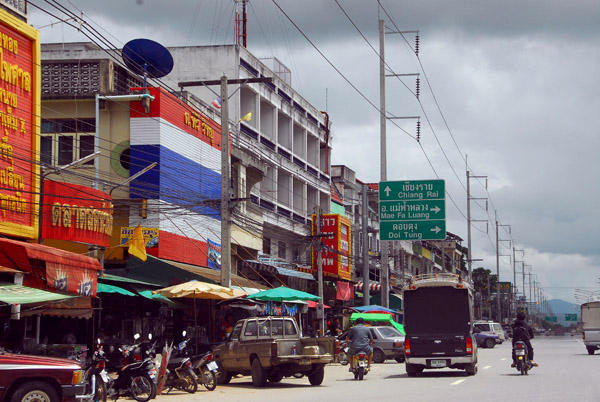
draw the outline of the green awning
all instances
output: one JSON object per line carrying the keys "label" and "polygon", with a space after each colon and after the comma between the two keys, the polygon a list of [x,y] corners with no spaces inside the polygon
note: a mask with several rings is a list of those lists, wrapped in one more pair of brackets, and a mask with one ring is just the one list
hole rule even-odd
{"label": "green awning", "polygon": [[125,289],[116,286],[98,282],[97,287],[97,293],[112,293],[124,295],[129,296],[135,296],[135,294]]}
{"label": "green awning", "polygon": [[189,271],[178,266],[173,262],[167,262],[148,254],[146,262],[130,255],[127,265],[127,277],[146,282],[154,283],[163,287],[171,286],[175,283],[182,283],[194,280],[210,283],[217,284],[217,281],[212,280],[196,273]]}
{"label": "green awning", "polygon": [[170,304],[174,304],[176,303],[172,300],[162,295],[158,294],[153,294],[151,290],[140,290],[142,291],[137,291],[140,295],[149,299],[166,303]]}
{"label": "green awning", "polygon": [[46,291],[39,289],[13,284],[0,284],[0,301],[9,304],[25,304],[36,303],[69,299],[75,297]]}
{"label": "green awning", "polygon": [[160,287],[161,285],[156,284],[130,278],[104,273],[102,275],[98,277],[99,280],[103,280],[120,282],[127,283],[139,284],[157,287]]}
{"label": "green awning", "polygon": [[393,320],[392,314],[374,313],[352,313],[350,320],[351,322],[356,321],[357,318],[363,318],[367,322],[380,322],[391,325],[397,329],[401,334],[405,335],[405,331],[403,325]]}

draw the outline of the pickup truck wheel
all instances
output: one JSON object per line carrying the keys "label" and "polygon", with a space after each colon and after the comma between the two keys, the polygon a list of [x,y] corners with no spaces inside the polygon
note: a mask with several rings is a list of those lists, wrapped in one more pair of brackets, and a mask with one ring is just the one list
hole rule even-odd
{"label": "pickup truck wheel", "polygon": [[323,381],[324,377],[324,367],[319,367],[319,368],[309,374],[308,373],[308,378],[311,385],[316,386],[321,385]]}
{"label": "pickup truck wheel", "polygon": [[395,359],[396,362],[399,363],[404,363],[405,361],[405,357],[403,356],[396,356]]}
{"label": "pickup truck wheel", "polygon": [[266,383],[267,379],[267,375],[266,371],[262,366],[259,359],[255,358],[252,362],[251,368],[252,382],[255,387],[264,387]]}
{"label": "pickup truck wheel", "polygon": [[478,366],[477,363],[471,363],[465,367],[466,374],[470,376],[472,376],[476,374],[478,370]]}
{"label": "pickup truck wheel", "polygon": [[593,355],[595,351],[595,347],[591,346],[587,346],[587,350],[589,355]]}
{"label": "pickup truck wheel", "polygon": [[59,396],[57,391],[53,387],[46,383],[41,381],[33,381],[24,384],[18,387],[13,394],[11,402],[59,402]]}
{"label": "pickup truck wheel", "polygon": [[496,343],[494,339],[490,338],[485,340],[485,347],[490,349],[495,347]]}
{"label": "pickup truck wheel", "polygon": [[217,383],[220,385],[224,385],[229,384],[232,378],[232,374],[229,372],[223,369],[221,369],[219,374],[217,376]]}
{"label": "pickup truck wheel", "polygon": [[418,366],[414,364],[406,363],[406,364],[405,368],[408,376],[411,377],[415,377],[415,376],[423,371],[423,368]]}
{"label": "pickup truck wheel", "polygon": [[373,352],[373,362],[378,363],[384,363],[385,361],[385,353],[380,349],[374,349]]}
{"label": "pickup truck wheel", "polygon": [[271,372],[268,376],[268,381],[274,383],[280,382],[283,378],[283,374],[282,373],[278,371],[273,371],[275,372]]}

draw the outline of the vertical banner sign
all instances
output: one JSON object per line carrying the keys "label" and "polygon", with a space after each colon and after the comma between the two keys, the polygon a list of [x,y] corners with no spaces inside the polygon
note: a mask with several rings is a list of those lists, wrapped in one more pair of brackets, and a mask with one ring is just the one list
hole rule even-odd
{"label": "vertical banner sign", "polygon": [[37,238],[39,191],[39,163],[40,90],[40,33],[29,25],[0,9],[0,194],[0,234],[32,239]]}
{"label": "vertical banner sign", "polygon": [[207,251],[208,259],[207,257],[208,264],[207,264],[209,268],[217,270],[221,270],[221,245],[208,239],[207,240]]}
{"label": "vertical banner sign", "polygon": [[[322,256],[322,264],[323,272],[335,275],[347,280],[351,279],[350,263],[349,258],[351,251],[351,222],[346,218],[337,214],[323,214],[321,217],[321,236],[321,240],[326,249],[321,250]],[[313,235],[316,235],[316,215],[312,215],[312,229]],[[313,251],[312,259],[313,265],[313,269],[317,270],[317,253]]]}

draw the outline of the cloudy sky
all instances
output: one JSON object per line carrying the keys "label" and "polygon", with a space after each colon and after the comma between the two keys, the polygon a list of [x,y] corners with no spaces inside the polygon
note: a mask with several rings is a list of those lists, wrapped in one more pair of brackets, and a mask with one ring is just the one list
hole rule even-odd
{"label": "cloudy sky", "polygon": [[[386,79],[388,115],[398,117],[421,116],[420,144],[416,140],[416,120],[404,119],[387,122],[388,180],[446,179],[447,230],[467,239],[467,172],[482,179],[471,179],[471,202],[473,258],[483,260],[472,263],[496,271],[495,216],[500,226],[500,280],[509,281],[513,278],[512,247],[518,249],[517,258],[541,285],[547,299],[559,298],[575,302],[575,288],[588,292],[600,289],[600,209],[595,206],[600,197],[600,134],[600,8],[594,0],[519,0],[429,0],[408,2],[381,0],[382,10],[376,0],[250,0],[248,10],[248,48],[259,57],[276,57],[292,70],[292,86],[319,110],[328,110],[333,124],[333,163],[348,165],[364,182],[380,181],[379,140],[379,94],[378,19],[386,20],[385,51],[389,74],[420,74],[421,92],[418,100],[415,95],[415,76]],[[90,41],[83,34],[59,20],[67,16],[53,5],[61,4],[103,35],[113,46],[122,47],[129,39],[148,38],[169,46],[232,44],[234,37],[234,0],[64,0],[52,1],[32,0],[29,22],[41,31],[42,42]],[[414,31],[419,31],[419,53],[416,57]],[[517,263],[518,287],[522,290],[521,264]],[[81,21],[69,20],[76,27]]]}

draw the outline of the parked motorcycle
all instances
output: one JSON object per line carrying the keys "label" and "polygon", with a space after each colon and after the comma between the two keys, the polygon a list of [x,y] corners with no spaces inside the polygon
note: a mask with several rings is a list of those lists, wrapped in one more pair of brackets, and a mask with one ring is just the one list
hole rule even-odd
{"label": "parked motorcycle", "polygon": [[[186,339],[181,342],[168,360],[167,365],[166,378],[164,383],[164,387],[167,388],[167,392],[174,388],[182,390],[191,393],[196,393],[198,386],[196,376],[193,371],[190,357],[187,356],[186,349],[189,339]],[[183,335],[185,338],[186,331],[184,331]]]}
{"label": "parked motorcycle", "polygon": [[515,357],[516,369],[523,375],[527,375],[529,371],[532,367],[531,363],[528,358],[528,351],[527,347],[525,343],[521,341],[517,341],[513,346],[513,350]]}
{"label": "parked motorcycle", "polygon": [[109,382],[109,377],[105,369],[105,363],[106,361],[101,340],[98,338],[95,351],[85,364],[85,377],[88,385],[86,388],[86,393],[89,397],[84,399],[90,402],[106,402],[107,398],[107,385]]}
{"label": "parked motorcycle", "polygon": [[[132,362],[122,367],[118,372],[118,376],[115,380],[109,377],[107,392],[108,397],[112,398],[116,401],[120,396],[130,396],[139,402],[146,402],[151,399],[152,395],[156,393],[156,386],[149,373],[154,370],[154,366],[150,357],[146,357],[138,361],[134,359]],[[130,346],[125,346],[121,349],[124,357],[128,358],[139,349],[140,344],[135,344]],[[136,334],[135,339],[139,339],[139,334]]]}
{"label": "parked motorcycle", "polygon": [[348,355],[348,351],[349,347],[347,342],[342,342],[340,346],[340,351],[338,357],[338,361],[341,365],[345,366],[349,364]]}
{"label": "parked motorcycle", "polygon": [[99,339],[94,353],[88,359],[82,359],[83,352],[77,352],[73,358],[81,363],[84,370],[84,382],[86,385],[84,394],[76,397],[79,400],[85,402],[106,402],[107,398],[107,391],[108,375],[104,368],[105,359]]}
{"label": "parked motorcycle", "polygon": [[353,369],[352,371],[354,375],[354,379],[363,380],[364,376],[368,373],[369,370],[367,360],[367,354],[363,351],[356,353],[353,357]]}
{"label": "parked motorcycle", "polygon": [[217,387],[217,376],[219,373],[219,368],[211,351],[208,351],[202,355],[193,357],[192,362],[193,371],[196,377],[197,382],[205,387],[207,390],[212,391]]}

